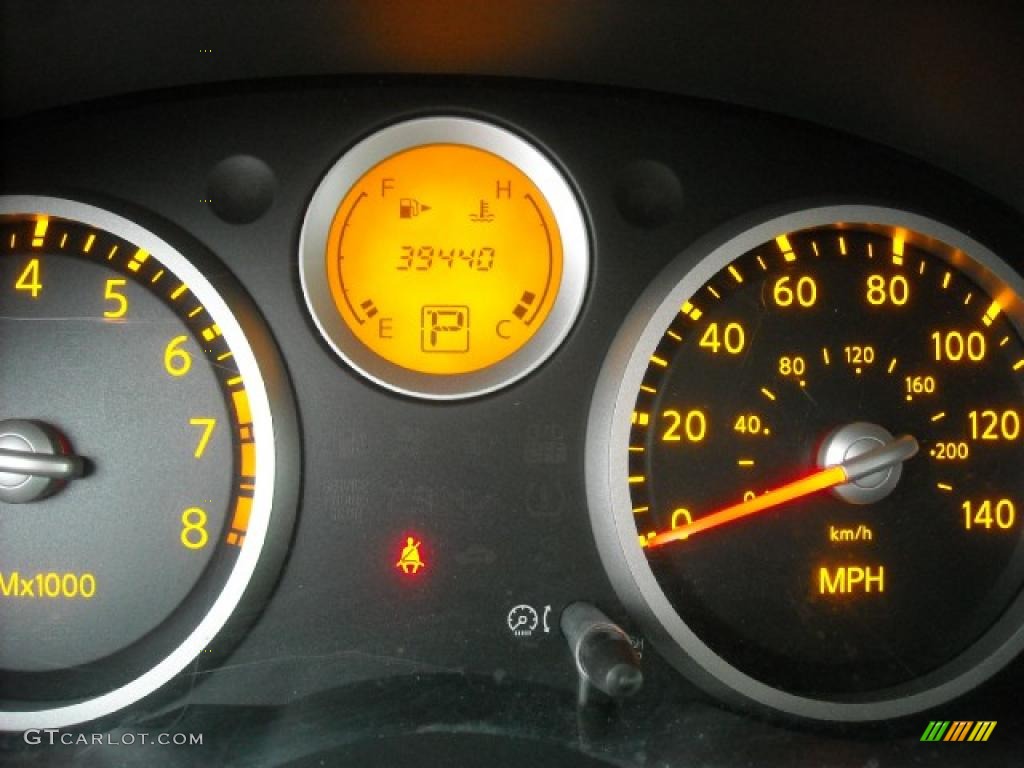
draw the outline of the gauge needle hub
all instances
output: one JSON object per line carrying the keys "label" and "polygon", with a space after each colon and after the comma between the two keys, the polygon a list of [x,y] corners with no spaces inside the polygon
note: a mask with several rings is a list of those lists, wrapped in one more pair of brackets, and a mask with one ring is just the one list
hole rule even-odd
{"label": "gauge needle hub", "polygon": [[696,534],[813,494],[851,482],[901,463],[914,456],[919,450],[919,443],[913,436],[904,435],[888,443],[822,469],[808,476],[768,491],[761,495],[702,517],[687,525],[660,534],[649,540],[645,546],[652,548],[691,537]]}

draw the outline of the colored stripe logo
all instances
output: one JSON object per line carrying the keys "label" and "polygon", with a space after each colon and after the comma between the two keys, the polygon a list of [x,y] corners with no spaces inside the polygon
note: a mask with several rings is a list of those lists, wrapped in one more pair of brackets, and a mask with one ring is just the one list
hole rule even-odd
{"label": "colored stripe logo", "polygon": [[988,741],[998,721],[930,721],[919,741],[926,742],[936,742],[940,741],[953,742],[962,742],[966,741],[979,742]]}

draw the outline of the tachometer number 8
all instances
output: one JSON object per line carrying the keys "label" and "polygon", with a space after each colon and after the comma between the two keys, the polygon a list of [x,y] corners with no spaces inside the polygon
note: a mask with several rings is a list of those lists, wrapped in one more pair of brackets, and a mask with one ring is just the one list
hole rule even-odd
{"label": "tachometer number 8", "polygon": [[180,541],[185,548],[193,550],[202,549],[208,542],[209,536],[205,527],[208,520],[207,514],[202,508],[192,507],[185,510],[181,516],[182,529],[180,535]]}

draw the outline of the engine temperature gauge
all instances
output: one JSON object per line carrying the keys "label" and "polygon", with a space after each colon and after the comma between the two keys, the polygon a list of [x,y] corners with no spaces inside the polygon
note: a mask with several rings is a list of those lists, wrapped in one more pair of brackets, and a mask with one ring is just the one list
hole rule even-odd
{"label": "engine temperature gauge", "polygon": [[549,160],[522,139],[496,126],[468,119],[444,117],[408,121],[376,133],[354,147],[332,168],[315,194],[305,221],[301,247],[301,277],[308,304],[319,327],[336,352],[364,375],[396,391],[437,399],[473,396],[505,386],[532,371],[550,355],[568,333],[581,306],[587,275],[587,241],[581,211],[568,185]]}

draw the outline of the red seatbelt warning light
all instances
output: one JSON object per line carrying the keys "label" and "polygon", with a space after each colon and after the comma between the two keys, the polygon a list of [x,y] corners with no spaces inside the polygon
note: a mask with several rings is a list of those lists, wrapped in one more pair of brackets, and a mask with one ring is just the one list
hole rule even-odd
{"label": "red seatbelt warning light", "polygon": [[394,566],[404,574],[412,576],[420,573],[426,566],[421,550],[422,542],[411,536],[407,536],[399,557]]}

